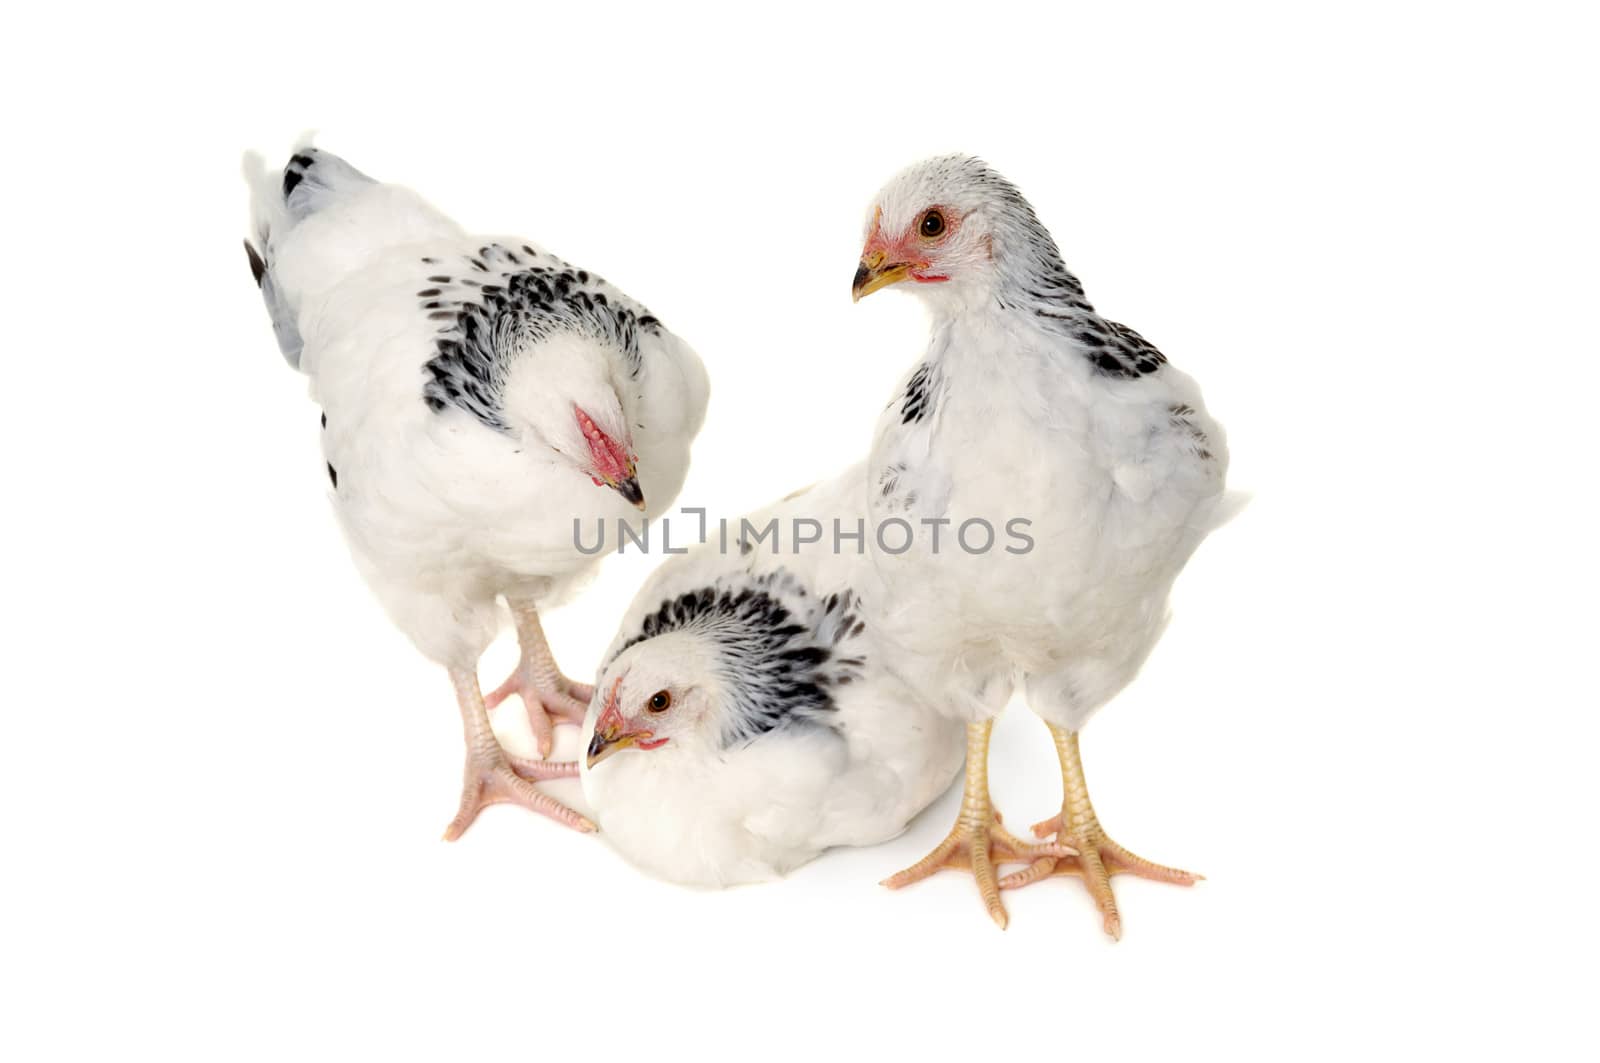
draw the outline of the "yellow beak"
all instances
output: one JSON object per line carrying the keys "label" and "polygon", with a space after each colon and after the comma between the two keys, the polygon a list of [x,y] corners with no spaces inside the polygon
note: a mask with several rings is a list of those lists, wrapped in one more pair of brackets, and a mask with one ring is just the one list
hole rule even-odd
{"label": "yellow beak", "polygon": [[648,731],[623,731],[613,725],[601,730],[596,730],[586,752],[587,767],[591,769],[614,753],[635,745],[641,740],[652,738],[652,733]]}
{"label": "yellow beak", "polygon": [[862,259],[854,276],[852,290],[853,301],[858,301],[865,296],[905,279],[912,266],[908,263],[887,263],[885,253],[878,249]]}

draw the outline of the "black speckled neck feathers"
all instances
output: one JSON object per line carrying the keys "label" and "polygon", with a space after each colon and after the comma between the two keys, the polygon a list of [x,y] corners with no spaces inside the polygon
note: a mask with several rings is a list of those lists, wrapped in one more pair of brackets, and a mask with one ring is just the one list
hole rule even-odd
{"label": "black speckled neck feathers", "polygon": [[833,691],[857,678],[864,658],[851,652],[848,644],[864,630],[848,591],[817,600],[782,570],[757,577],[743,577],[737,586],[713,585],[666,600],[643,620],[640,631],[620,646],[617,655],[635,645],[670,632],[690,632],[701,638],[715,651],[727,697],[721,728],[722,747],[736,746],[781,727],[800,725],[832,726]]}
{"label": "black speckled neck feathers", "polygon": [[1063,337],[1079,347],[1100,375],[1131,379],[1157,371],[1166,360],[1156,348],[1131,329],[1100,317],[1087,299],[1079,279],[1066,268],[1055,241],[1019,190],[996,171],[980,164],[981,168],[972,179],[984,188],[989,211],[996,225],[998,283],[995,297],[1000,310],[1032,316],[1043,330]]}
{"label": "black speckled neck feathers", "polygon": [[439,413],[452,406],[465,410],[487,426],[501,432],[509,431],[503,404],[504,384],[517,357],[530,345],[559,332],[580,333],[615,351],[625,372],[637,378],[642,362],[639,335],[659,333],[660,323],[648,311],[597,276],[525,245],[519,251],[495,243],[480,248],[477,254],[452,259],[422,258],[429,273],[416,295],[429,320],[442,323],[435,341],[438,354],[427,363],[423,397],[429,408]]}

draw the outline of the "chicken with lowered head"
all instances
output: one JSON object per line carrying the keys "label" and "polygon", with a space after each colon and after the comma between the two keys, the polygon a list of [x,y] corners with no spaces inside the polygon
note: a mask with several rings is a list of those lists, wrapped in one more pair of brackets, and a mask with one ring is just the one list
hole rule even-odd
{"label": "chicken with lowered head", "polygon": [[[487,709],[512,693],[521,695],[542,757],[549,753],[553,720],[580,723],[592,690],[559,672],[541,629],[539,608],[569,592],[598,562],[577,548],[573,520],[653,516],[666,508],[680,489],[708,398],[707,378],[697,355],[645,308],[599,277],[521,239],[470,235],[408,188],[373,180],[333,153],[305,146],[279,171],[247,156],[254,235],[245,247],[284,357],[306,375],[322,414],[321,440],[332,504],[360,571],[393,620],[425,655],[447,669],[463,721],[467,752],[460,805],[444,836],[453,841],[493,802],[516,803],[584,831],[590,821],[537,789],[530,780],[575,775],[575,765],[509,755],[490,730]],[[486,703],[477,678],[476,663],[497,632],[500,597],[509,605],[522,649],[518,667]]]}

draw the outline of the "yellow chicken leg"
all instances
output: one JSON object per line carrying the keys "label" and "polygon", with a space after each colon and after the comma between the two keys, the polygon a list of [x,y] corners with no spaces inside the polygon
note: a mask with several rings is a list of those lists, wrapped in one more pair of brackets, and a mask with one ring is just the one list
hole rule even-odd
{"label": "yellow chicken leg", "polygon": [[1009,919],[1001,901],[995,866],[997,862],[1034,861],[1033,866],[1073,856],[1076,850],[1059,843],[1030,844],[1006,831],[992,805],[987,782],[987,755],[993,720],[968,725],[966,774],[963,799],[957,820],[949,835],[922,860],[884,880],[882,884],[894,890],[946,869],[967,870],[974,876],[989,916],[1004,930]]}
{"label": "yellow chicken leg", "polygon": [[998,883],[1002,889],[1018,888],[1054,875],[1076,875],[1082,878],[1102,915],[1105,932],[1120,940],[1121,919],[1109,881],[1114,874],[1125,873],[1148,879],[1187,886],[1201,880],[1203,876],[1154,863],[1136,855],[1111,840],[1100,825],[1091,802],[1081,762],[1077,733],[1049,724],[1057,749],[1063,777],[1063,802],[1061,814],[1032,827],[1036,836],[1042,838],[1054,834],[1057,842],[1074,848],[1078,855],[1064,859],[1047,855],[1035,860],[1028,868],[1006,876]]}

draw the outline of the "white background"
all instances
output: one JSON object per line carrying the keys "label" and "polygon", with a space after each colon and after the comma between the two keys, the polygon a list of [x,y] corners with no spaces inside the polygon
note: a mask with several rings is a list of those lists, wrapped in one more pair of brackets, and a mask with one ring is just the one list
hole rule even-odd
{"label": "white background", "polygon": [[[270,5],[13,11],[1,50],[7,121],[4,212],[6,525],[0,1055],[42,1058],[692,1058],[1385,1056],[1593,1051],[1595,644],[1596,195],[1594,29],[1572,8],[1362,5],[1027,10],[977,2],[687,14],[552,7]],[[948,828],[954,793],[883,848],[830,853],[781,884],[705,894],[646,880],[604,845],[513,808],[492,808],[458,845],[436,840],[457,801],[462,740],[447,681],[388,625],[349,563],[326,502],[315,409],[278,355],[244,260],[243,148],[279,157],[306,127],[369,173],[410,184],[472,228],[523,233],[635,294],[700,350],[713,380],[712,406],[682,501],[735,513],[830,474],[865,451],[876,412],[926,341],[919,308],[903,295],[848,300],[867,202],[902,164],[949,149],[980,153],[1024,188],[1101,310],[1143,332],[1204,385],[1254,504],[1201,549],[1176,590],[1176,620],[1139,681],[1095,720],[1083,743],[1098,808],[1112,833],[1140,853],[1206,873],[1195,890],[1118,879],[1126,936],[1112,944],[1077,883],[1059,879],[1010,896],[1011,929],[990,924],[968,879],[949,874],[894,895],[874,883],[924,853]],[[1017,703],[996,734],[994,796],[1015,825],[1053,812],[1059,786],[1044,728]],[[588,676],[651,559],[620,559],[546,627],[569,673]],[[513,658],[508,636],[484,663],[493,684]]]}

